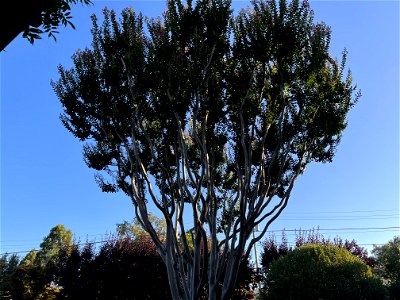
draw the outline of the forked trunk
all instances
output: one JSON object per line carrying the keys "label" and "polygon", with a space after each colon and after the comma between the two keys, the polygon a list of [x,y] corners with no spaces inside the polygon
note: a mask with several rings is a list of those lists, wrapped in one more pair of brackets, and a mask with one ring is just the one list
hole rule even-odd
{"label": "forked trunk", "polygon": [[222,290],[221,300],[229,300],[234,290],[235,285],[237,278],[239,270],[242,253],[235,253],[229,260],[227,264]]}

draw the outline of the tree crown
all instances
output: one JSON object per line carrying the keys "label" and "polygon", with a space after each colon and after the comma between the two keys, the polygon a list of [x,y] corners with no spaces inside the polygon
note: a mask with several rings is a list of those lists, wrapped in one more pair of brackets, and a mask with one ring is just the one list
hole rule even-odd
{"label": "tree crown", "polygon": [[[197,298],[205,279],[206,263],[212,269],[209,277],[210,289],[215,291],[215,281],[225,278],[222,299],[229,297],[243,256],[248,257],[251,249],[286,206],[296,180],[310,162],[331,162],[346,124],[346,116],[361,94],[355,94],[350,72],[345,76],[346,50],[340,63],[328,53],[331,36],[330,28],[323,23],[314,24],[312,11],[307,1],[253,1],[250,8],[233,15],[229,0],[205,0],[191,1],[169,0],[162,18],[145,19],[131,8],[124,9],[119,22],[115,12],[105,9],[103,24],[99,26],[97,18],[93,16],[92,47],[75,53],[73,57],[74,68],[59,67],[60,79],[52,85],[64,108],[61,120],[67,129],[83,142],[86,165],[100,172],[95,179],[104,192],[114,192],[121,190],[129,196],[135,206],[136,218],[142,227],[149,233],[168,268],[173,297]],[[149,201],[161,212],[166,222],[166,237],[161,239],[149,217]],[[192,217],[193,235],[189,242],[183,212],[189,210]],[[264,229],[247,243],[255,227],[262,223]],[[194,281],[185,286],[182,278],[194,277]],[[176,264],[182,264],[178,272]]]}

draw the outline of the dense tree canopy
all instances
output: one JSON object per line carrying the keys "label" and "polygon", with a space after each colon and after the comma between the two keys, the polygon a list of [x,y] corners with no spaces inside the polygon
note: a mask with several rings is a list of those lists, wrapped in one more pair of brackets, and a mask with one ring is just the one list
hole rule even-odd
{"label": "dense tree canopy", "polygon": [[7,299],[17,299],[26,300],[43,299],[50,300],[55,299],[60,290],[54,283],[58,282],[59,257],[62,249],[69,249],[72,245],[72,232],[60,224],[52,228],[49,234],[44,238],[39,250],[31,250],[21,261],[17,255],[12,255],[9,257],[5,254],[0,260],[0,295]]}
{"label": "dense tree canopy", "polygon": [[400,282],[400,236],[396,236],[391,240],[387,243],[381,246],[377,246],[375,245],[372,252],[376,258],[376,270],[382,277],[391,282]]}
{"label": "dense tree canopy", "polygon": [[2,255],[0,258],[0,299],[6,299],[10,298],[12,299],[14,295],[15,285],[14,279],[16,271],[20,262],[19,257],[15,254],[11,255]]}
{"label": "dense tree canopy", "polygon": [[[123,10],[120,22],[113,11],[105,10],[103,26],[98,25],[97,18],[93,17],[93,40],[91,48],[77,51],[73,57],[74,68],[59,67],[60,79],[52,85],[64,108],[61,118],[66,128],[85,144],[84,155],[87,166],[99,171],[97,181],[104,192],[121,190],[130,197],[140,224],[150,235],[167,268],[172,297],[176,299],[196,299],[208,281],[209,299],[216,299],[218,285],[222,287],[221,299],[228,299],[232,292],[242,258],[248,256],[254,243],[258,242],[286,206],[296,180],[310,162],[331,162],[346,124],[346,115],[357,99],[350,72],[345,76],[346,51],[340,64],[328,53],[331,36],[330,28],[323,23],[314,24],[312,11],[307,1],[253,1],[251,7],[234,16],[228,0],[207,0],[191,1],[169,0],[162,18],[146,19],[146,30],[143,16],[130,8]],[[165,218],[166,234],[160,237],[148,217],[151,207],[156,207]],[[195,251],[190,250],[186,236],[189,222]],[[251,239],[254,227],[261,224],[263,229]],[[184,221],[184,216],[190,216],[190,220]]]}
{"label": "dense tree canopy", "polygon": [[391,299],[400,299],[400,236],[396,236],[387,243],[381,246],[374,245],[373,251],[372,252],[376,260],[376,264],[374,269],[375,273],[383,279],[389,288]]}
{"label": "dense tree canopy", "polygon": [[166,269],[151,240],[147,237],[142,236],[134,240],[128,237],[117,239],[111,238],[100,246],[98,251],[95,250],[94,245],[89,242],[82,247],[75,245],[70,253],[64,251],[61,255],[60,280],[59,285],[63,287],[57,299],[102,299],[106,300],[111,299],[139,300],[150,299],[171,299],[168,284]]}

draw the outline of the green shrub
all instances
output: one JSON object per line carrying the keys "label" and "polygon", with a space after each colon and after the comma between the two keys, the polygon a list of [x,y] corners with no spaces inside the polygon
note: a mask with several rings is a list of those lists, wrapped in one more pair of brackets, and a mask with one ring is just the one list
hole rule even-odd
{"label": "green shrub", "polygon": [[272,263],[270,268],[267,272],[263,290],[261,291],[262,299],[322,299],[326,300],[331,299],[339,299],[343,300],[350,299],[386,299],[386,292],[380,280],[374,277],[369,266],[345,249],[329,245],[305,245],[292,251],[287,255],[278,259]]}

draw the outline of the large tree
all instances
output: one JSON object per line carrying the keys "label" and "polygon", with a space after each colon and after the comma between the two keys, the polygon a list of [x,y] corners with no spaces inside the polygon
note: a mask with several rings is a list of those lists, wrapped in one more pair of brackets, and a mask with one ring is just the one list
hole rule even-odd
{"label": "large tree", "polygon": [[[308,2],[290,1],[254,1],[250,7],[234,16],[228,0],[206,0],[190,1],[170,0],[166,11],[161,18],[146,19],[146,31],[142,15],[129,8],[123,11],[121,20],[117,21],[116,12],[105,10],[103,27],[94,16],[92,49],[78,50],[73,57],[74,68],[59,67],[60,79],[52,85],[64,108],[61,121],[79,140],[84,141],[84,157],[88,166],[99,171],[96,179],[104,192],[122,191],[132,200],[138,221],[150,235],[167,268],[172,298],[177,299],[197,299],[207,281],[210,299],[216,299],[218,285],[222,285],[221,299],[228,299],[233,290],[240,264],[286,206],[296,180],[310,162],[330,162],[346,124],[346,115],[357,99],[350,73],[344,77],[346,51],[340,64],[328,52],[331,35],[330,27],[322,23],[315,24]],[[166,221],[166,234],[160,237],[149,219],[149,211],[157,209]],[[253,229],[260,224],[262,230],[252,237]],[[191,242],[187,238],[188,228],[192,234]],[[192,242],[194,251],[189,250]]]}

